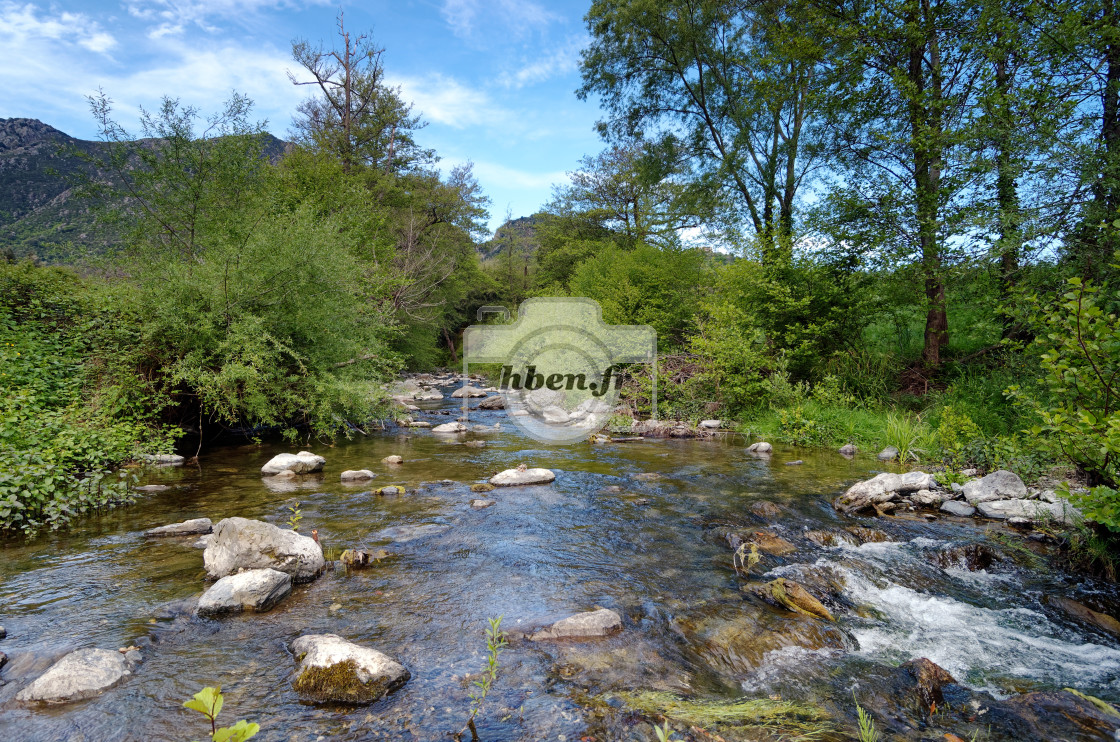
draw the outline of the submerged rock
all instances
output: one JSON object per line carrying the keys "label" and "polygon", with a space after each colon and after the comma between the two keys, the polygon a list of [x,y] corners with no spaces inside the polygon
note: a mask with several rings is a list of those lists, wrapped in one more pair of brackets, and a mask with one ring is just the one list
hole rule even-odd
{"label": "submerged rock", "polygon": [[603,637],[622,629],[621,617],[613,610],[602,608],[594,611],[580,613],[558,621],[551,626],[529,636],[530,641],[536,641],[556,639],[570,639]]}
{"label": "submerged rock", "polygon": [[764,442],[757,442],[748,446],[747,451],[751,453],[759,453],[764,454],[772,452],[773,448],[771,444],[763,441]]}
{"label": "submerged rock", "polygon": [[313,581],[323,570],[325,563],[321,547],[315,540],[290,530],[285,530],[266,522],[235,517],[222,520],[216,526],[204,553],[204,563],[209,577],[216,579],[248,569],[269,568],[289,574],[296,583]]}
{"label": "submerged rock", "polygon": [[927,658],[918,658],[905,663],[900,667],[907,671],[913,677],[917,686],[916,690],[922,711],[928,711],[945,705],[945,700],[942,690],[942,686],[957,683],[951,674]]}
{"label": "submerged rock", "polygon": [[42,675],[16,695],[16,700],[27,703],[39,702],[51,704],[62,704],[94,697],[128,677],[139,660],[139,652],[130,652],[131,657],[120,652],[102,649],[80,649],[66,655],[54,664]]}
{"label": "submerged rock", "polygon": [[781,607],[794,612],[817,617],[831,621],[835,621],[834,616],[823,604],[801,585],[791,580],[783,578],[778,578],[769,582],[747,586],[747,590],[773,605]]}
{"label": "submerged rock", "polygon": [[970,571],[986,570],[997,558],[996,553],[988,546],[978,543],[970,543],[962,545],[950,547],[939,551],[932,555],[931,561],[942,568],[963,566]]}
{"label": "submerged rock", "polygon": [[208,589],[199,600],[197,611],[199,616],[211,617],[247,611],[256,612],[265,612],[269,610],[290,594],[292,586],[292,579],[290,575],[270,568],[248,570],[221,578]]}
{"label": "submerged rock", "polygon": [[842,455],[850,457],[855,456],[858,452],[858,448],[853,444],[849,443],[841,447],[838,452]]}
{"label": "submerged rock", "polygon": [[470,491],[477,493],[488,492],[494,490],[495,486],[491,484],[487,483],[475,483],[470,486]]}
{"label": "submerged rock", "polygon": [[1120,621],[1111,616],[1094,610],[1070,598],[1059,596],[1048,596],[1047,602],[1059,608],[1074,618],[1102,629],[1116,636],[1120,636]]}
{"label": "submerged rock", "polygon": [[806,538],[820,546],[825,547],[835,547],[845,545],[855,546],[860,542],[851,534],[844,531],[809,530],[804,534]]}
{"label": "submerged rock", "polygon": [[314,473],[322,470],[326,462],[325,458],[305,451],[294,454],[286,453],[276,455],[261,468],[262,475],[276,475],[283,471],[290,471],[296,474]]}
{"label": "submerged rock", "polygon": [[496,486],[510,486],[544,484],[555,480],[555,474],[550,470],[542,468],[520,468],[506,470],[499,473],[490,478],[489,483]]}
{"label": "submerged rock", "polygon": [[760,500],[751,503],[749,507],[750,511],[755,515],[761,518],[769,520],[778,518],[782,515],[782,511],[780,507],[772,502],[764,500]]}
{"label": "submerged rock", "polygon": [[207,534],[211,533],[213,525],[210,519],[205,517],[187,520],[182,522],[158,527],[147,530],[144,535],[148,537],[168,537]]}
{"label": "submerged rock", "polygon": [[359,470],[346,470],[341,473],[340,477],[341,481],[364,481],[372,479],[376,476],[375,473],[367,469],[363,469]]}
{"label": "submerged rock", "polygon": [[797,549],[792,543],[772,533],[765,531],[757,531],[741,536],[737,534],[729,534],[728,539],[732,549],[738,549],[742,543],[754,544],[758,550],[771,555],[780,556],[793,552]]}
{"label": "submerged rock", "polygon": [[170,485],[154,484],[148,484],[134,487],[134,491],[147,493],[160,492],[166,491],[171,489]]}
{"label": "submerged rock", "polygon": [[1006,470],[997,470],[980,479],[967,482],[962,487],[963,496],[972,506],[984,502],[1004,499],[1021,498],[1027,498],[1027,488],[1021,479],[1014,473]]}
{"label": "submerged rock", "polygon": [[470,506],[474,509],[484,509],[492,506],[496,504],[496,501],[491,499],[471,499]]}
{"label": "submerged rock", "polygon": [[292,642],[291,649],[299,665],[293,687],[299,695],[312,701],[354,704],[368,704],[376,701],[386,694],[404,685],[411,677],[410,672],[401,664],[379,651],[352,643],[332,634],[303,635]]}
{"label": "submerged rock", "polygon": [[387,465],[398,465],[403,463],[403,457],[396,455],[389,455],[391,456],[384,457],[380,462]]}
{"label": "submerged rock", "polygon": [[418,524],[414,525],[403,525],[386,528],[374,535],[377,539],[388,539],[400,543],[406,542],[442,533],[450,529],[450,526],[441,524]]}
{"label": "submerged rock", "polygon": [[1066,691],[1029,692],[1006,700],[986,703],[985,724],[999,730],[1007,739],[1026,740],[1084,740],[1115,739],[1120,725],[1120,715],[1111,705],[1076,692]]}

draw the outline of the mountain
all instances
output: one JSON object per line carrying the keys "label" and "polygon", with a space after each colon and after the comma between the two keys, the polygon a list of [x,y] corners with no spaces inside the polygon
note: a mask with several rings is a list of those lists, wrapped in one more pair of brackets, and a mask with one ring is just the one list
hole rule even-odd
{"label": "mountain", "polygon": [[506,222],[497,229],[493,238],[477,247],[480,258],[483,263],[499,258],[513,243],[513,253],[520,259],[532,258],[541,244],[537,235],[537,227],[542,221],[538,215],[516,218]]}
{"label": "mountain", "polygon": [[[36,119],[10,118],[0,120],[0,254],[9,250],[17,257],[34,257],[45,263],[72,264],[102,253],[119,237],[111,227],[98,223],[95,205],[75,194],[74,183],[78,176],[88,175],[98,180],[108,179],[109,173],[97,173],[79,154],[98,156],[104,147],[103,143],[77,139]],[[291,145],[271,135],[266,135],[265,155],[276,162]]]}

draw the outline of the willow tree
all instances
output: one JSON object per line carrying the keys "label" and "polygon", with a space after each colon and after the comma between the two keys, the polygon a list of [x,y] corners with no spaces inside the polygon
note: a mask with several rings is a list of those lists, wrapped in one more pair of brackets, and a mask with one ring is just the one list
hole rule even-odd
{"label": "willow tree", "polygon": [[697,0],[595,0],[586,16],[592,42],[583,55],[581,98],[598,95],[609,117],[599,125],[602,134],[617,141],[638,137],[660,141],[661,151],[681,153],[691,161],[696,175],[692,182],[695,191],[723,195],[726,210],[753,231],[766,261],[791,244],[797,193],[817,161],[807,154],[805,143],[812,125],[823,52],[810,36],[813,19],[799,3]]}

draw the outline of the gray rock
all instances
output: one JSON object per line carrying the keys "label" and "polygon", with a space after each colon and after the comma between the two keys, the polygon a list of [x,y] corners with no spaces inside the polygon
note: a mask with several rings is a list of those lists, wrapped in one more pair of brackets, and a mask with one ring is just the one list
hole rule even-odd
{"label": "gray rock", "polygon": [[17,694],[16,700],[27,703],[41,702],[51,704],[67,703],[94,697],[118,683],[131,674],[138,653],[130,658],[119,652],[101,649],[80,649],[66,655],[49,668],[46,672]]}
{"label": "gray rock", "polygon": [[930,507],[935,507],[941,504],[944,499],[940,493],[926,489],[922,489],[911,495],[911,501],[919,505]]}
{"label": "gray rock", "polygon": [[[8,658],[6,654],[0,651],[0,670],[8,663]],[[2,681],[0,681],[0,684],[2,684]]]}
{"label": "gray rock", "polygon": [[489,482],[496,486],[514,486],[544,484],[555,480],[555,474],[550,470],[542,468],[528,468],[524,469],[511,469],[503,471],[490,478]]}
{"label": "gray rock", "polygon": [[467,426],[459,422],[451,422],[436,426],[431,429],[433,433],[446,434],[457,434],[466,432],[468,430]]}
{"label": "gray rock", "polygon": [[191,548],[199,549],[203,549],[207,548],[212,537],[212,534],[204,534],[196,541],[191,544]]}
{"label": "gray rock", "polygon": [[976,509],[964,502],[953,500],[949,500],[942,503],[940,507],[941,511],[949,514],[961,517],[970,517],[975,514]]}
{"label": "gray rock", "polygon": [[1,640],[7,637],[7,633],[5,628],[2,626],[0,626],[0,640]]}
{"label": "gray rock", "polygon": [[978,470],[974,468],[967,468],[960,471],[960,475],[964,477],[974,477],[978,475]]}
{"label": "gray rock", "polygon": [[925,472],[917,471],[903,473],[900,477],[900,483],[897,491],[903,493],[916,492],[920,490],[928,490],[936,485],[934,478]]}
{"label": "gray rock", "polygon": [[166,537],[208,534],[212,532],[213,525],[210,519],[205,517],[187,520],[179,523],[152,528],[144,532],[146,537]]}
{"label": "gray rock", "polygon": [[444,398],[442,394],[433,390],[416,392],[413,397],[416,401],[439,401]]}
{"label": "gray rock", "polygon": [[294,454],[286,453],[276,455],[262,467],[261,472],[265,476],[278,474],[283,471],[287,470],[297,474],[303,474],[317,472],[322,470],[326,462],[325,458],[305,451]]}
{"label": "gray rock", "polygon": [[367,469],[363,469],[359,470],[345,470],[340,475],[340,481],[364,481],[372,479],[376,476],[375,473]]}
{"label": "gray rock", "polygon": [[967,482],[963,487],[962,492],[966,500],[974,506],[983,502],[1008,499],[1021,499],[1026,497],[1027,493],[1026,486],[1016,474],[1005,470],[997,470],[980,479]]}
{"label": "gray rock", "polygon": [[199,600],[197,611],[199,616],[210,617],[246,611],[259,612],[266,612],[291,593],[292,579],[289,574],[266,568],[249,570],[221,578],[208,589]]}
{"label": "gray rock", "polygon": [[1057,503],[1060,499],[1053,490],[1042,490],[1037,498],[1044,502],[1051,503]]}
{"label": "gray rock", "polygon": [[484,509],[492,506],[496,504],[496,501],[491,499],[473,499],[470,503],[471,507],[475,509]]}
{"label": "gray rock", "polygon": [[773,448],[771,444],[767,442],[758,442],[750,445],[747,449],[748,452],[755,453],[771,453]]}
{"label": "gray rock", "polygon": [[138,492],[150,493],[167,491],[171,489],[170,485],[154,484],[149,484],[135,487],[134,490]]}
{"label": "gray rock", "polygon": [[706,420],[700,421],[698,427],[701,429],[712,430],[719,429],[722,424],[722,420],[709,419],[711,420]]}
{"label": "gray rock", "polygon": [[892,446],[888,446],[881,451],[877,456],[878,459],[882,461],[889,461],[897,459],[899,455],[899,451],[897,447]]}
{"label": "gray rock", "polygon": [[[377,650],[357,645],[332,634],[303,635],[292,642],[291,649],[299,664],[294,688],[301,695],[316,701],[361,704],[372,703],[388,693],[404,685],[411,678],[410,673],[403,665]],[[348,662],[348,667],[336,668]]]}
{"label": "gray rock", "polygon": [[872,509],[875,504],[881,504],[899,498],[898,492],[902,484],[902,478],[897,474],[884,472],[871,479],[854,484],[842,495],[833,502],[835,509],[845,513],[853,513]]}
{"label": "gray rock", "polygon": [[785,465],[800,465],[804,464],[803,460],[795,460],[793,461],[785,462]]}
{"label": "gray rock", "polygon": [[479,388],[468,385],[455,390],[451,395],[452,398],[459,399],[466,397],[473,398],[484,398],[488,396],[487,392]]}
{"label": "gray rock", "polygon": [[162,465],[182,465],[184,462],[184,457],[174,454],[143,454],[138,457],[142,461]]}
{"label": "gray rock", "polygon": [[593,611],[580,613],[561,620],[549,627],[533,634],[528,638],[532,641],[567,638],[589,638],[606,636],[621,629],[621,618],[618,613],[608,609],[600,609]]}
{"label": "gray rock", "polygon": [[980,514],[988,518],[1002,520],[1013,518],[1026,518],[1035,522],[1051,520],[1067,524],[1071,524],[1082,519],[1081,513],[1066,502],[1048,503],[1042,501],[1017,498],[1013,499],[982,501],[976,506]]}
{"label": "gray rock", "polygon": [[270,568],[289,574],[296,583],[313,581],[324,570],[325,562],[320,545],[310,537],[303,536],[294,531],[282,529],[270,523],[242,518],[227,518],[217,524],[204,554],[204,564],[209,576],[216,579],[248,569]]}
{"label": "gray rock", "polygon": [[955,482],[951,482],[950,487],[951,491],[955,494],[963,494],[963,486],[959,483]]}
{"label": "gray rock", "polygon": [[488,396],[479,403],[478,408],[484,410],[501,410],[505,409],[505,402],[503,397],[499,395],[495,395],[491,396]]}
{"label": "gray rock", "polygon": [[855,456],[858,451],[857,447],[853,444],[850,443],[843,446],[839,449],[839,454],[846,456]]}

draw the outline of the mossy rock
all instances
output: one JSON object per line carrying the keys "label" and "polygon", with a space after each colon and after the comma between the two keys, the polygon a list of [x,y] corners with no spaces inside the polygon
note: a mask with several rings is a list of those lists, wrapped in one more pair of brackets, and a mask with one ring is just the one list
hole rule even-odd
{"label": "mossy rock", "polygon": [[829,621],[835,621],[834,617],[826,607],[803,587],[794,581],[783,578],[778,578],[767,583],[750,586],[751,592],[769,602],[787,609],[793,612],[825,619]]}
{"label": "mossy rock", "polygon": [[495,486],[491,484],[487,483],[475,483],[477,484],[472,484],[470,488],[472,492],[488,492],[494,490]]}
{"label": "mossy rock", "polygon": [[352,659],[326,667],[310,667],[300,673],[294,684],[294,688],[300,695],[316,701],[330,701],[354,704],[368,704],[382,697],[389,690],[384,682],[365,683],[359,678],[357,665]]}

